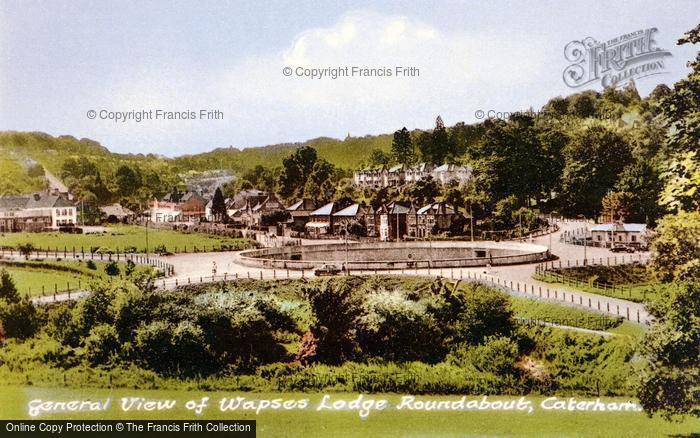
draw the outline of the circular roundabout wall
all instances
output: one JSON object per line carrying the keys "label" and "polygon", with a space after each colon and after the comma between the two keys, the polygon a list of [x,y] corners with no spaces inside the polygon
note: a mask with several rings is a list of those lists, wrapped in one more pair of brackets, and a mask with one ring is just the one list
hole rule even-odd
{"label": "circular roundabout wall", "polygon": [[472,267],[491,265],[503,265],[540,262],[549,259],[549,249],[544,246],[518,242],[460,241],[421,241],[417,242],[378,242],[345,244],[341,243],[279,247],[242,251],[239,256],[240,262],[244,265],[258,268],[299,270],[316,268],[324,264],[333,264],[341,267],[347,263],[349,270],[381,270],[404,269]]}

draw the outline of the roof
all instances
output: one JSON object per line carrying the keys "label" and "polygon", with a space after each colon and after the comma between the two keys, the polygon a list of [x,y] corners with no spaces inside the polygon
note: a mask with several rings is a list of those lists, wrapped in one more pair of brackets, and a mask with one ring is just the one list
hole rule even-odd
{"label": "roof", "polygon": [[389,169],[389,172],[398,172],[402,170],[403,169],[403,165],[401,164],[394,166]]}
{"label": "roof", "polygon": [[349,217],[353,217],[357,215],[359,211],[360,207],[360,205],[356,203],[355,203],[333,214],[333,216]]}
{"label": "roof", "polygon": [[646,224],[632,223],[625,224],[613,223],[609,223],[607,224],[599,224],[592,227],[591,230],[592,231],[613,232],[611,231],[620,232],[646,232]]}
{"label": "roof", "polygon": [[292,211],[303,210],[307,211],[316,209],[316,204],[314,200],[307,198],[303,198],[292,205],[285,210]]}
{"label": "roof", "polygon": [[417,211],[417,214],[426,214],[430,213],[435,214],[455,214],[455,209],[451,205],[442,203],[433,203],[425,206],[421,208]]}
{"label": "roof", "polygon": [[312,212],[311,213],[310,215],[313,216],[332,215],[335,204],[332,202],[329,203],[323,206]]}

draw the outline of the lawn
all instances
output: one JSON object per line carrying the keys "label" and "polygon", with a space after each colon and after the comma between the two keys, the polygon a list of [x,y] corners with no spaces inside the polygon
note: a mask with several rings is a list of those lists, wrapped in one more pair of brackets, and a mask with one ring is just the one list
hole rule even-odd
{"label": "lawn", "polygon": [[533,275],[534,279],[548,283],[555,284],[561,284],[573,289],[585,292],[643,303],[652,298],[655,294],[653,285],[647,284],[636,285],[634,284],[619,284],[614,287],[616,288],[595,286],[590,283],[573,279],[563,278],[559,275],[545,274],[540,273]]}
{"label": "lawn", "polygon": [[[105,272],[106,262],[94,261],[96,269],[89,269],[86,264],[79,261],[66,261],[56,262],[50,261],[33,261],[23,262],[21,267],[16,263],[7,264],[0,261],[0,268],[9,272],[20,294],[28,294],[32,296],[39,296],[43,293],[47,295],[51,294],[55,291],[59,292],[78,289],[79,286],[84,287],[92,280],[110,278]],[[124,272],[125,262],[118,263],[120,271]]]}
{"label": "lawn", "polygon": [[588,329],[605,331],[617,327],[622,324],[622,318],[617,318],[586,310],[556,304],[540,300],[535,300],[511,296],[511,307],[516,317],[525,322],[530,321],[539,321]]}
{"label": "lawn", "polygon": [[[0,415],[4,419],[28,419],[29,400],[58,401],[81,400],[103,401],[111,398],[110,407],[100,412],[63,413],[45,414],[38,419],[127,419],[132,420],[161,419],[165,420],[190,419],[222,420],[257,419],[258,436],[268,437],[289,436],[332,436],[337,437],[372,436],[473,436],[584,437],[651,437],[689,435],[700,430],[700,419],[688,419],[679,423],[670,423],[658,418],[648,419],[643,412],[587,412],[560,410],[544,410],[541,404],[546,398],[542,396],[527,396],[533,411],[433,411],[397,409],[403,395],[390,394],[363,395],[365,400],[385,400],[389,403],[385,409],[371,411],[363,420],[357,410],[319,410],[324,394],[288,393],[196,392],[164,390],[95,389],[76,389],[9,386],[0,393]],[[308,400],[306,409],[277,410],[265,409],[257,414],[251,409],[220,412],[218,401],[225,397],[243,397],[254,402],[265,399]],[[132,411],[124,412],[121,405],[121,397],[140,397],[159,400],[175,400],[174,408],[159,412]],[[183,407],[188,400],[198,400],[209,397],[208,407],[199,416]],[[417,396],[416,401],[458,401],[462,396]],[[330,393],[331,401],[353,401],[359,394],[343,393]],[[518,400],[518,396],[508,397],[496,396],[487,398],[490,402]],[[631,400],[616,398],[601,398],[602,402],[627,402]],[[481,400],[481,396],[467,396],[467,400]],[[595,398],[578,398],[578,400],[595,401]]]}
{"label": "lawn", "polygon": [[[78,252],[83,251],[87,253],[94,249],[99,249],[103,251],[122,252],[126,249],[134,249],[138,252],[146,252],[146,228],[141,226],[123,225],[108,226],[105,234],[72,234],[52,232],[48,233],[8,233],[0,236],[0,246],[16,248],[19,244],[32,243],[35,248],[46,249],[72,252],[73,248]],[[151,252],[162,245],[169,252],[217,251],[222,249],[238,250],[252,247],[253,243],[248,239],[214,236],[198,233],[189,233],[170,230],[152,229],[148,229],[148,245]]]}

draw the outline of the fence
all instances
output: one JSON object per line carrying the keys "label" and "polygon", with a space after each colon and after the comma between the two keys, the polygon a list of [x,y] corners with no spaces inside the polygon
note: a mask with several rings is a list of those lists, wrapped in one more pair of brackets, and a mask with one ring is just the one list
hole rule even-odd
{"label": "fence", "polygon": [[584,281],[561,274],[562,270],[566,268],[592,266],[612,266],[625,265],[633,263],[645,264],[649,262],[649,256],[637,255],[630,254],[620,256],[593,258],[580,261],[576,259],[573,264],[568,259],[564,267],[561,261],[555,261],[549,262],[536,266],[535,278],[547,282],[556,282],[561,283],[567,286],[590,289],[592,293],[624,299],[636,302],[645,302],[647,299],[648,291],[643,289],[637,291],[634,289],[649,285],[647,284],[625,285],[622,286],[610,283],[606,283],[595,281]]}
{"label": "fence", "polygon": [[63,259],[84,260],[101,261],[126,261],[130,260],[137,264],[147,264],[162,270],[165,276],[170,276],[174,274],[174,266],[162,260],[150,257],[143,254],[134,253],[106,252],[86,252],[82,247],[78,251],[74,246],[70,251],[66,246],[62,251],[58,248],[50,249],[37,248],[27,252],[20,252],[14,248],[0,247],[0,257],[18,257],[22,256],[28,259],[34,258],[39,259],[43,258],[60,260]]}

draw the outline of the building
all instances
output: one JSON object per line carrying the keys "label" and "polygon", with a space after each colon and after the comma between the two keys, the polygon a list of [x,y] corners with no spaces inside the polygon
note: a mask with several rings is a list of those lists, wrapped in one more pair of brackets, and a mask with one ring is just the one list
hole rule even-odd
{"label": "building", "polygon": [[333,230],[334,234],[340,234],[345,232],[346,227],[348,227],[352,224],[358,222],[363,221],[365,216],[365,208],[361,205],[356,203],[334,213],[333,214]]}
{"label": "building", "polygon": [[42,231],[59,229],[63,227],[74,227],[77,223],[77,207],[62,194],[38,192],[31,195],[13,196],[0,196],[0,232]]}
{"label": "building", "polygon": [[646,246],[647,242],[647,229],[646,224],[613,222],[614,223],[600,224],[591,227],[592,243],[597,246],[610,247],[614,244],[619,244],[629,246]]}
{"label": "building", "polygon": [[407,217],[411,208],[392,201],[391,203],[380,206],[374,214],[375,226],[375,232],[381,241],[399,240],[406,236],[408,232]]}
{"label": "building", "polygon": [[109,223],[128,223],[136,217],[136,214],[128,208],[124,207],[117,203],[111,205],[105,206],[99,208],[103,220]]}
{"label": "building", "polygon": [[471,176],[472,171],[471,167],[451,164],[446,164],[436,167],[426,163],[421,163],[414,166],[406,167],[402,165],[398,165],[390,168],[385,167],[370,169],[365,169],[354,172],[353,181],[356,186],[377,189],[389,187],[396,187],[406,184],[415,183],[425,179],[430,176],[438,182],[442,184],[446,184],[454,181],[461,183],[467,181]]}
{"label": "building", "polygon": [[307,198],[303,198],[290,206],[285,210],[291,215],[287,223],[292,228],[298,230],[303,230],[310,217],[311,213],[315,211],[318,208],[317,201]]}
{"label": "building", "polygon": [[443,185],[454,181],[460,184],[467,181],[471,176],[472,172],[472,168],[468,166],[462,166],[451,164],[444,164],[433,169],[431,173],[433,179]]}
{"label": "building", "polygon": [[434,233],[434,231],[441,231],[448,230],[451,226],[453,222],[459,215],[454,207],[448,204],[435,202],[427,205],[419,209],[415,209],[412,205],[407,218],[408,230],[408,236],[421,238]]}
{"label": "building", "polygon": [[266,219],[284,211],[284,207],[273,194],[266,197],[266,198],[252,206],[247,213],[253,226],[264,226],[271,225]]}
{"label": "building", "polygon": [[310,213],[309,218],[309,222],[306,223],[305,228],[309,234],[318,236],[331,233],[333,229],[333,214],[336,210],[336,205],[334,202],[330,202]]}
{"label": "building", "polygon": [[207,200],[200,195],[191,191],[183,193],[176,190],[164,196],[161,200],[153,200],[150,205],[149,217],[151,221],[156,223],[171,222],[196,222],[206,217],[206,212]]}

